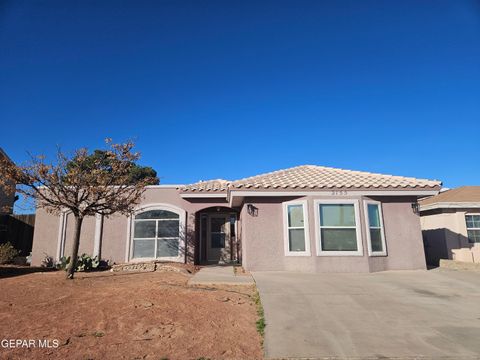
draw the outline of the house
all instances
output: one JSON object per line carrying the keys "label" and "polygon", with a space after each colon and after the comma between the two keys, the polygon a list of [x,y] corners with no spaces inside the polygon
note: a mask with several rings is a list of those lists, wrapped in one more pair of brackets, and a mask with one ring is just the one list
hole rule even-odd
{"label": "house", "polygon": [[423,199],[420,202],[421,225],[424,239],[427,263],[433,265],[438,265],[440,259],[453,259],[453,249],[462,249],[471,248],[476,243],[480,243],[480,186],[464,186],[458,188],[449,190],[442,192],[435,196]]}
{"label": "house", "polygon": [[[11,184],[11,188],[10,189],[0,186],[0,215],[11,214],[13,211],[13,207],[15,199],[15,184]],[[1,147],[0,150],[0,167],[2,166],[2,162],[5,161],[12,163],[13,162],[4,151]]]}
{"label": "house", "polygon": [[[425,259],[417,203],[418,198],[437,194],[441,187],[440,181],[434,181],[317,166],[305,165],[233,181],[219,179],[187,185],[168,185],[148,186],[141,203],[130,217],[118,215],[106,219],[99,216],[85,219],[81,236],[80,253],[93,254],[117,263],[143,261],[156,259],[165,261],[190,262],[205,264],[239,262],[248,270],[282,270],[312,272],[367,272],[396,269],[425,269]],[[38,208],[33,248],[33,264],[38,265],[46,254],[58,259],[71,251],[73,230],[73,216],[64,212],[59,218],[48,214],[43,210]]]}

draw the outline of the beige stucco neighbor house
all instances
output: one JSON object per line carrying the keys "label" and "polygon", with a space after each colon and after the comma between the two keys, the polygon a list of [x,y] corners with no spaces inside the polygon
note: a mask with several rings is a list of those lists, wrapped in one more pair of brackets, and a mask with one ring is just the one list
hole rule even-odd
{"label": "beige stucco neighbor house", "polygon": [[472,248],[475,243],[480,243],[480,186],[465,186],[442,192],[437,195],[420,200],[421,223],[425,245],[427,262],[432,265],[438,265],[440,259],[453,259],[454,254],[452,250],[459,249]]}
{"label": "beige stucco neighbor house", "polygon": [[[156,260],[207,264],[239,262],[248,270],[283,270],[309,272],[367,272],[397,269],[424,269],[426,265],[417,205],[418,198],[437,194],[441,187],[441,182],[316,166],[305,165],[234,181],[220,180],[205,181],[188,185],[170,185],[148,186],[143,200],[132,216],[93,217],[85,220],[79,252],[96,255],[116,263]],[[33,249],[33,264],[38,265],[45,254],[58,258],[70,254],[73,229],[72,215],[65,213],[57,218],[38,208]]]}

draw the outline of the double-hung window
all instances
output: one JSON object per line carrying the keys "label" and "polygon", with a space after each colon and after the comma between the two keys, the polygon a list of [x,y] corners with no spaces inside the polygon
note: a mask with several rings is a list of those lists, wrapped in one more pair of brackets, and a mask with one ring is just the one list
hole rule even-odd
{"label": "double-hung window", "polygon": [[308,224],[308,212],[307,201],[296,201],[294,202],[287,202],[283,204],[284,212],[284,235],[285,255],[290,256],[311,256]]}
{"label": "double-hung window", "polygon": [[467,233],[469,243],[480,243],[480,214],[466,214],[465,217],[466,221]]}
{"label": "double-hung window", "polygon": [[315,200],[315,212],[317,227],[317,255],[322,256],[338,256],[355,255],[359,256],[363,255],[363,251],[360,226],[358,200]]}
{"label": "double-hung window", "polygon": [[382,213],[381,204],[380,202],[372,201],[364,201],[365,208],[365,212],[367,228],[367,234],[368,252],[370,256],[383,256],[387,255]]}

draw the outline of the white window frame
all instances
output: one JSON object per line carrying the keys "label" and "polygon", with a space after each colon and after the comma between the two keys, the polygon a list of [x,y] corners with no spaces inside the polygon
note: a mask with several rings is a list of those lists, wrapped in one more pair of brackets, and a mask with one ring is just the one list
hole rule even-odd
{"label": "white window frame", "polygon": [[[283,217],[284,239],[284,250],[285,256],[311,256],[310,243],[308,215],[308,204],[307,200],[295,200],[291,201],[283,202]],[[289,244],[289,229],[304,229],[305,247],[305,251],[290,251]],[[301,205],[303,210],[303,227],[289,227],[288,218],[288,206],[296,206]]]}
{"label": "white window frame", "polygon": [[469,228],[466,219],[467,216],[480,216],[480,213],[465,213],[465,222],[467,233],[467,240],[469,244],[479,244],[476,242],[471,242],[469,237],[468,236],[468,230],[480,230],[480,228]]}
{"label": "white window frame", "polygon": [[[361,229],[359,200],[355,199],[315,199],[314,202],[315,226],[316,238],[317,246],[317,256],[363,256],[363,245]],[[321,204],[354,204],[355,219],[355,223],[357,246],[357,251],[326,251],[322,250],[321,241],[321,228],[348,228],[344,227],[321,226],[320,219],[319,214],[320,216],[319,207]]]}
{"label": "white window frame", "polygon": [[[183,262],[184,258],[185,244],[185,227],[186,211],[182,209],[169,204],[153,204],[140,207],[129,217],[128,232],[128,242],[127,255],[126,257],[128,262],[144,262],[157,260],[162,261]],[[135,216],[141,213],[153,210],[163,210],[175,213],[179,215],[179,252],[177,257],[147,257],[135,258],[133,257],[134,237],[134,232]],[[157,238],[152,238],[148,239],[146,238],[143,240],[150,240],[155,242],[154,253],[156,256],[157,246]],[[151,219],[145,219],[145,221],[150,220],[156,220],[156,234],[157,230],[158,222],[163,220]]]}
{"label": "white window frame", "polygon": [[[368,251],[369,256],[387,256],[386,242],[385,237],[385,232],[383,218],[383,211],[381,202],[372,200],[365,200],[364,203],[365,223],[367,239]],[[379,210],[380,228],[381,231],[382,251],[373,251],[371,241],[370,226],[368,210],[368,204],[373,205],[377,205]],[[379,229],[376,226],[375,229]]]}

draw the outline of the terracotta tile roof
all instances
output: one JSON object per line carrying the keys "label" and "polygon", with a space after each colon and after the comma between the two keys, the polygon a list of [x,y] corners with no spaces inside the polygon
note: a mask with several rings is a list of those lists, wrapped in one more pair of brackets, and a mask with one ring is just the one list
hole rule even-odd
{"label": "terracotta tile roof", "polygon": [[231,182],[223,179],[213,179],[215,180],[204,181],[200,181],[196,183],[180,187],[180,190],[185,191],[208,191],[206,192],[213,191],[226,191],[228,187]]}
{"label": "terracotta tile roof", "polygon": [[476,202],[480,203],[480,186],[464,186],[457,188],[453,189],[442,192],[437,195],[428,198],[422,199],[419,203],[423,206],[442,203],[472,203]]}
{"label": "terracotta tile roof", "polygon": [[183,187],[179,190],[186,192],[207,191],[246,190],[253,190],[260,189],[264,190],[301,189],[305,190],[328,189],[372,189],[376,190],[387,189],[427,189],[438,190],[442,187],[440,181],[388,175],[377,174],[373,173],[340,169],[320,166],[308,165],[304,165],[283,170],[276,171],[264,174],[229,182],[225,180],[216,180],[201,182]]}

